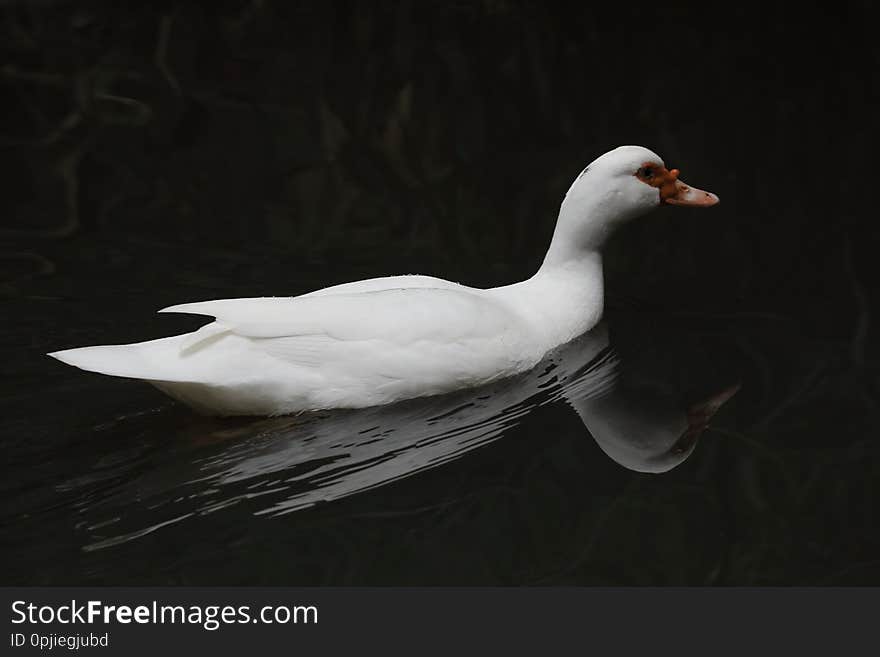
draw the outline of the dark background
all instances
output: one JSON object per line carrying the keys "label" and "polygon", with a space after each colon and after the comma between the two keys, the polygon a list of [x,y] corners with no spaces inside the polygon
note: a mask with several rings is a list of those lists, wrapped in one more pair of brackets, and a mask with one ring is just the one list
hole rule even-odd
{"label": "dark background", "polygon": [[[153,338],[198,326],[197,319],[156,317],[152,310],[177,302],[226,296],[296,294],[346,280],[398,273],[427,273],[485,288],[527,277],[540,265],[564,190],[590,160],[619,144],[640,144],[655,150],[690,183],[717,193],[723,202],[709,212],[662,210],[624,229],[609,246],[606,268],[610,307],[665,314],[702,326],[711,320],[745,354],[744,385],[734,423],[744,437],[740,446],[716,443],[665,480],[608,470],[602,495],[586,502],[573,474],[557,517],[573,517],[581,507],[635,499],[601,558],[582,559],[585,526],[548,530],[540,504],[512,520],[499,506],[497,487],[519,481],[524,500],[532,499],[527,477],[540,422],[500,450],[474,457],[471,474],[442,470],[392,488],[394,502],[452,496],[437,514],[357,526],[341,514],[317,517],[307,532],[314,568],[280,575],[281,583],[880,583],[878,391],[875,309],[877,11],[870,2],[708,7],[683,3],[403,2],[263,2],[208,3],[14,2],[0,6],[2,191],[0,214],[4,426],[10,530],[27,506],[15,495],[47,487],[72,465],[57,454],[102,453],[84,437],[111,405],[115,413],[156,402],[158,393],[63,369],[41,355],[58,348]],[[61,566],[41,579],[35,565],[12,578],[16,583],[107,581],[273,583],[272,569],[257,571],[245,549],[194,564],[166,561],[142,575],[80,575]],[[530,556],[497,556],[503,548],[474,529],[499,530],[499,513],[536,546]],[[711,527],[699,566],[687,551],[709,517]],[[333,535],[353,533],[353,545],[322,561]],[[449,477],[471,477],[478,493],[449,492]],[[362,514],[378,505],[373,493],[360,502]],[[624,560],[616,543],[640,546]],[[672,520],[652,505],[669,504]]]}

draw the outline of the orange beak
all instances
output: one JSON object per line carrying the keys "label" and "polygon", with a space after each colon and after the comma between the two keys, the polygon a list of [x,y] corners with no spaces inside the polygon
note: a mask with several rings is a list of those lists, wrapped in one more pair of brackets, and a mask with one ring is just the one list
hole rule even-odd
{"label": "orange beak", "polygon": [[661,202],[672,205],[707,207],[717,204],[720,199],[714,194],[688,185],[678,179],[679,170],[673,169],[668,172],[660,187]]}
{"label": "orange beak", "polygon": [[693,446],[702,434],[709,426],[709,422],[719,409],[739,391],[741,385],[737,383],[728,387],[710,398],[689,408],[687,413],[688,428],[669,451],[673,453],[684,453]]}

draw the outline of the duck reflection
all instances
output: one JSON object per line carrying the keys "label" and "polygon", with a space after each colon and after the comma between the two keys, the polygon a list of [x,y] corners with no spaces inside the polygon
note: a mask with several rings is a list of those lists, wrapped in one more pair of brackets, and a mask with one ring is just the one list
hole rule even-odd
{"label": "duck reflection", "polygon": [[707,427],[710,419],[738,390],[738,386],[731,386],[702,402],[691,406],[686,412],[678,403],[678,396],[664,389],[633,391],[621,387],[604,396],[597,398],[566,398],[604,453],[623,467],[637,472],[658,473],[666,472],[679,465],[692,453],[700,436]]}
{"label": "duck reflection", "polygon": [[202,420],[181,430],[187,450],[93,506],[93,512],[148,501],[152,512],[149,527],[126,527],[125,515],[114,515],[113,520],[88,523],[92,540],[88,549],[96,549],[133,539],[167,524],[243,502],[251,504],[255,514],[279,515],[350,496],[443,464],[496,439],[536,407],[552,403],[570,404],[602,451],[622,466],[633,471],[659,473],[671,470],[689,457],[713,414],[736,392],[736,386],[727,388],[697,404],[684,405],[673,387],[644,372],[634,375],[610,347],[607,325],[601,324],[591,332],[551,352],[539,366],[526,374],[477,389],[426,399],[405,401],[390,406],[240,422]]}

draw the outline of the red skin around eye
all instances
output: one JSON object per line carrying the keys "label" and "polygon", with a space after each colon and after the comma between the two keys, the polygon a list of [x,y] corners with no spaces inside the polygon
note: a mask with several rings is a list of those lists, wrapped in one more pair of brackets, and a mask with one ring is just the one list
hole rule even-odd
{"label": "red skin around eye", "polygon": [[[636,174],[636,177],[643,182],[651,186],[659,189],[661,201],[676,197],[678,191],[678,187],[676,183],[679,175],[679,169],[668,170],[664,167],[645,162]],[[646,168],[650,168],[653,172],[653,176],[647,177],[642,173]]]}

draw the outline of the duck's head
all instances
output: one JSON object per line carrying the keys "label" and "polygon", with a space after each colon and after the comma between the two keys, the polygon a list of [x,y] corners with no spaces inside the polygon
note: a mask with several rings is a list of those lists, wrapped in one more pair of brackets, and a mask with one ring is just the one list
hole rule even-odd
{"label": "duck's head", "polygon": [[678,169],[667,169],[662,159],[649,149],[638,146],[621,146],[598,157],[585,168],[570,187],[562,203],[554,241],[562,241],[569,247],[594,249],[600,247],[617,226],[662,205],[708,207],[716,204],[720,201],[715,194],[695,188],[680,180]]}
{"label": "duck's head", "polygon": [[641,214],[662,204],[685,206],[704,207],[715,205],[719,200],[715,194],[692,187],[679,180],[679,169],[667,169],[662,159],[655,153],[646,148],[638,146],[621,146],[600,156],[584,169],[569,189],[568,195],[579,195],[585,191],[594,192],[602,189],[624,213]]}

